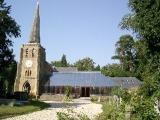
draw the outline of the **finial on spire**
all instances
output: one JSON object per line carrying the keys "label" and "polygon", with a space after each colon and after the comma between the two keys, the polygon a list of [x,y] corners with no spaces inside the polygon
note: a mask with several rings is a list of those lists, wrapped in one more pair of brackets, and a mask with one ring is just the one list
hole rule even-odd
{"label": "finial on spire", "polygon": [[39,8],[39,0],[37,0],[37,4],[34,18],[33,23],[32,29],[30,37],[29,43],[40,43],[40,21]]}
{"label": "finial on spire", "polygon": [[39,0],[37,0],[37,5],[39,5]]}

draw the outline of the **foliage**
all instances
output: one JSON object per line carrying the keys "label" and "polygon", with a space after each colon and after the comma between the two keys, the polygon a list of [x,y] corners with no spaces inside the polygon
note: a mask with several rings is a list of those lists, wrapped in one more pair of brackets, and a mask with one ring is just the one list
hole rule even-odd
{"label": "foliage", "polygon": [[94,69],[94,71],[100,71],[101,69],[100,65],[97,65]]}
{"label": "foliage", "polygon": [[119,40],[116,44],[116,55],[111,58],[114,59],[119,59],[121,64],[122,70],[131,71],[133,70],[135,61],[135,53],[134,42],[135,44],[133,37],[130,35],[122,35]]}
{"label": "foliage", "polygon": [[51,64],[52,66],[59,67],[69,67],[70,66],[66,59],[66,55],[63,54],[61,58],[61,60],[56,61],[52,61]]}
{"label": "foliage", "polygon": [[157,116],[156,112],[154,108],[154,104],[159,94],[160,86],[160,67],[159,69],[160,61],[160,33],[159,35],[160,29],[159,30],[160,22],[160,1],[158,0],[142,0],[144,1],[138,0],[129,0],[129,6],[131,10],[131,13],[123,17],[122,21],[120,25],[122,29],[127,29],[132,30],[135,35],[136,33],[136,36],[138,40],[135,45],[136,51],[136,73],[144,82],[142,86],[140,88],[138,92],[137,99],[132,101],[134,113],[137,119],[143,120],[154,119],[158,119]]}
{"label": "foliage", "polygon": [[94,60],[88,57],[81,59],[77,61],[74,65],[78,68],[79,71],[93,71],[94,70],[94,66],[95,62],[93,61]]}
{"label": "foliage", "polygon": [[61,61],[52,61],[51,64],[53,66],[58,67],[62,67]]}
{"label": "foliage", "polygon": [[63,89],[65,89],[65,92],[64,101],[67,102],[71,100],[72,88],[73,87],[67,86]]}
{"label": "foliage", "polygon": [[146,41],[148,47],[151,54],[156,54],[159,52],[160,44],[160,28],[159,30],[160,22],[160,9],[158,0],[145,0],[141,1],[137,0],[129,0],[129,6],[131,10],[131,13],[123,17],[122,21],[120,24],[121,28],[124,29],[129,29],[136,33],[138,37]]}
{"label": "foliage", "polygon": [[1,0],[0,3],[0,81],[1,85],[0,90],[1,96],[5,95],[7,91],[11,91],[13,89],[14,77],[16,69],[14,65],[15,61],[14,63],[13,48],[12,50],[13,43],[12,39],[13,37],[16,38],[20,36],[20,31],[19,26],[14,19],[10,16],[11,6],[7,6],[5,2],[4,4],[4,0]]}
{"label": "foliage", "polygon": [[49,107],[49,104],[43,102],[37,101],[30,101],[29,103],[21,106],[16,106],[12,107],[8,106],[1,106],[0,109],[0,119],[1,119],[14,116],[19,115],[30,113],[32,112],[41,110],[46,108]]}
{"label": "foliage", "polygon": [[12,37],[16,37],[15,38],[20,36],[20,31],[19,26],[13,18],[9,15],[11,10],[11,6],[7,6],[5,2],[4,4],[4,0],[1,0],[0,3],[0,73],[1,73],[12,63],[13,59],[13,50],[11,48],[13,44],[12,39]]}
{"label": "foliage", "polygon": [[57,116],[58,120],[90,120],[86,114],[82,113],[78,113],[74,111],[71,109],[67,109],[67,111],[61,112],[57,112]]}
{"label": "foliage", "polygon": [[112,77],[121,77],[134,76],[134,74],[132,72],[123,70],[122,69],[120,64],[109,64],[107,65],[103,67],[102,67],[101,71],[104,75]]}
{"label": "foliage", "polygon": [[62,54],[64,55],[62,56],[61,61],[62,67],[67,67],[68,65],[66,58],[66,55]]}
{"label": "foliage", "polygon": [[131,92],[130,94],[128,90],[123,88],[116,87],[112,89],[112,95],[115,95],[119,97],[117,98],[122,98],[122,101],[126,102],[124,103],[129,103],[131,99],[131,95],[132,97]]}
{"label": "foliage", "polygon": [[155,103],[154,104],[154,100],[150,99],[143,98],[139,96],[135,95],[137,96],[132,97],[131,104],[133,109],[131,115],[132,113],[132,118],[133,116],[134,120],[159,120],[159,116],[160,117],[156,111],[154,107]]}
{"label": "foliage", "polygon": [[148,55],[148,49],[145,41],[143,40],[139,40],[135,42],[134,46],[136,51],[135,66],[134,65],[135,69],[134,67],[135,71],[135,76],[136,76],[141,79],[142,79],[142,74],[146,68],[145,68],[149,58],[148,59],[147,53]]}
{"label": "foliage", "polygon": [[91,101],[93,102],[97,102],[98,100],[98,96],[91,96]]}
{"label": "foliage", "polygon": [[97,120],[124,120],[125,118],[125,109],[124,104],[122,104],[119,106],[117,106],[114,102],[110,103],[108,102],[106,102],[101,105],[103,105],[102,108],[103,112],[98,116],[97,115]]}

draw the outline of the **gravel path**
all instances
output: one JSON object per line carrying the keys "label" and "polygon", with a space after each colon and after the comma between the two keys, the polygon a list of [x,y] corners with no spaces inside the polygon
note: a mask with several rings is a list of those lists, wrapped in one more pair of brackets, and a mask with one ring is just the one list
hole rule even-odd
{"label": "gravel path", "polygon": [[70,109],[70,108],[77,112],[78,113],[83,113],[87,115],[91,120],[93,120],[95,116],[102,112],[102,108],[101,110],[102,105],[101,104],[97,104],[93,103],[88,99],[90,98],[80,98],[78,99],[74,99],[73,102],[69,103],[69,107],[66,107],[66,105],[64,103],[60,102],[50,101],[46,101],[46,102],[51,104],[51,107],[43,110],[41,111],[39,111],[27,114],[14,117],[5,119],[6,120],[57,120],[57,118],[56,113],[62,111],[67,111],[68,108]]}

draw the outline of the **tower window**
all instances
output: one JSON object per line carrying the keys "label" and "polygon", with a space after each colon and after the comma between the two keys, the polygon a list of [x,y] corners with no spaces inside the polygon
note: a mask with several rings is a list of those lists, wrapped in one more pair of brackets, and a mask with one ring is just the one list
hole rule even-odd
{"label": "tower window", "polygon": [[25,76],[31,76],[32,74],[31,70],[26,70],[25,72]]}
{"label": "tower window", "polygon": [[35,55],[35,49],[33,47],[32,52],[32,57],[36,56]]}
{"label": "tower window", "polygon": [[25,51],[25,56],[28,57],[28,47]]}
{"label": "tower window", "polygon": [[29,76],[27,75],[28,71],[26,69],[25,74],[25,76]]}
{"label": "tower window", "polygon": [[30,69],[29,76],[31,76],[31,71]]}

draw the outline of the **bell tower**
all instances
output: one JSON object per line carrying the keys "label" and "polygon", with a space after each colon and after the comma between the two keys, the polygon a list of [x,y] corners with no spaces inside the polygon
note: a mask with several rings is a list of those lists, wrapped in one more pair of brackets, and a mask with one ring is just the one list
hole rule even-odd
{"label": "bell tower", "polygon": [[14,87],[14,91],[25,91],[29,93],[31,95],[38,96],[40,93],[40,84],[43,78],[44,74],[45,61],[46,56],[45,49],[41,46],[40,41],[40,21],[39,6],[39,2],[37,2],[37,4],[32,28],[29,41],[28,43],[22,45],[20,53],[20,62],[18,63],[17,70],[17,74]]}

